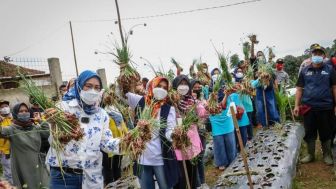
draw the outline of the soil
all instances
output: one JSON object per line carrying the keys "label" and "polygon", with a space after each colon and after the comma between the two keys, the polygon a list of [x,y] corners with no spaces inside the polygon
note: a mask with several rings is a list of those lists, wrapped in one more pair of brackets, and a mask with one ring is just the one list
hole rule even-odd
{"label": "soil", "polygon": [[[295,177],[293,184],[294,182],[293,188],[296,189],[335,189],[336,187],[336,180],[334,175],[332,171],[333,170],[333,166],[329,166],[323,163],[322,153],[320,144],[321,143],[317,142],[316,149],[316,159],[314,162],[306,164],[299,164],[297,168],[297,172],[296,179]],[[306,151],[306,147],[304,145],[301,149],[301,157],[303,157]]]}

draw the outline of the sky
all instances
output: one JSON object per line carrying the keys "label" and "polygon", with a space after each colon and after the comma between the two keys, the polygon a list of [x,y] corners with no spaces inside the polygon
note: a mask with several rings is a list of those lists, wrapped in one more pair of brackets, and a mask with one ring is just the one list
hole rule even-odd
{"label": "sky", "polygon": [[[161,17],[127,20],[122,20],[123,27],[126,32],[135,25],[134,31],[129,40],[129,44],[135,66],[142,76],[151,78],[153,74],[140,57],[146,58],[157,68],[162,67],[167,71],[174,66],[170,62],[170,58],[174,57],[184,68],[186,73],[193,59],[200,58],[210,65],[210,69],[218,67],[218,62],[215,52],[214,46],[218,49],[231,54],[238,53],[242,59],[242,41],[246,40],[246,36],[252,33],[257,34],[260,43],[256,46],[256,50],[265,50],[267,46],[273,46],[277,59],[289,54],[300,55],[313,43],[319,43],[324,46],[329,46],[336,37],[336,25],[332,23],[334,16],[335,0],[261,0],[256,2],[221,8]],[[94,52],[109,52],[109,47],[113,47],[113,41],[120,41],[118,26],[113,22],[117,17],[115,4],[114,0],[0,0],[0,57],[8,56],[13,57],[45,58],[56,57],[60,58],[63,81],[75,76],[75,70],[69,23],[70,19],[72,21],[78,66],[80,72],[88,69],[95,70],[101,68],[106,68],[108,82],[113,82],[119,73],[118,65],[113,64],[113,56]],[[180,11],[233,4],[250,0],[119,0],[121,18],[128,18],[155,15]],[[146,23],[146,27],[140,25]]]}

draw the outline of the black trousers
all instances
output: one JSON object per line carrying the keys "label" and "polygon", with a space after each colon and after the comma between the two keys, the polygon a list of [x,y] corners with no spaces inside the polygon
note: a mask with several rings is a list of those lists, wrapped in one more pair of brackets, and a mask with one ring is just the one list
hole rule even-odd
{"label": "black trousers", "polygon": [[122,156],[120,155],[114,155],[110,158],[109,158],[107,153],[103,152],[103,169],[104,185],[106,185],[113,182],[117,180],[121,177],[121,166]]}
{"label": "black trousers", "polygon": [[[198,167],[197,162],[191,162],[191,160],[185,160],[186,164],[187,171],[189,179],[189,182],[191,186],[191,189],[196,189],[197,187],[198,172],[197,165]],[[182,161],[179,161],[179,168],[181,172],[181,176],[177,185],[173,187],[175,188],[173,189],[186,189],[187,187],[187,181],[186,179],[184,170]]]}
{"label": "black trousers", "polygon": [[315,141],[317,138],[317,131],[321,142],[324,142],[328,140],[332,140],[335,132],[335,115],[334,110],[321,110],[317,111],[313,110],[308,111],[303,117],[304,121],[305,134],[304,139],[307,142],[311,141]]}

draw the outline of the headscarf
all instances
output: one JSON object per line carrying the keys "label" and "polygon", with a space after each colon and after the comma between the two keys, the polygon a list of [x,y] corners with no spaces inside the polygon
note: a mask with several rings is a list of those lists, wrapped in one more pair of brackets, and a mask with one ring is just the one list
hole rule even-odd
{"label": "headscarf", "polygon": [[[190,87],[191,85],[191,91],[192,91],[194,87],[197,83],[201,85],[201,82],[200,81],[195,79],[196,80],[191,80]],[[202,89],[201,90],[202,92]],[[199,98],[199,97],[198,96],[198,98]]]}
{"label": "headscarf", "polygon": [[31,121],[24,123],[19,121],[18,119],[18,115],[21,107],[24,106],[27,108],[29,114],[29,108],[27,104],[25,103],[19,103],[17,104],[13,107],[12,114],[14,121],[13,120],[14,124],[25,127],[29,126],[28,127],[33,125],[33,122]]}
{"label": "headscarf", "polygon": [[168,102],[167,101],[168,97],[165,98],[165,99],[158,101],[154,99],[153,89],[157,87],[162,81],[166,81],[168,85],[168,90],[169,88],[169,83],[168,79],[158,76],[160,77],[156,77],[150,81],[148,85],[147,94],[145,98],[145,100],[147,105],[151,105],[153,106],[153,110],[152,115],[153,117],[157,116],[157,114],[162,105],[163,105]]}
{"label": "headscarf", "polygon": [[100,78],[97,74],[97,73],[90,70],[86,70],[81,73],[75,81],[75,83],[74,87],[70,88],[70,90],[64,95],[63,100],[64,101],[69,101],[75,99],[77,99],[80,105],[83,109],[86,114],[91,115],[97,112],[98,110],[99,104],[89,105],[88,105],[83,102],[82,101],[80,97],[80,92],[83,88],[85,83],[90,79],[93,78],[97,78],[99,81],[101,87],[102,87],[102,83]]}

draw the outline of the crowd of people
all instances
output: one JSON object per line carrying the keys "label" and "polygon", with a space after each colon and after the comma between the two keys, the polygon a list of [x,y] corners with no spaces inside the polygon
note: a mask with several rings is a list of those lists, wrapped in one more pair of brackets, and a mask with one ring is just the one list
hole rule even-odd
{"label": "crowd of people", "polygon": [[[88,70],[81,73],[78,77],[59,87],[60,100],[54,98],[57,108],[42,109],[32,95],[30,99],[30,104],[22,102],[12,105],[5,99],[0,100],[0,149],[3,180],[18,188],[63,188],[72,189],[103,188],[121,178],[123,174],[122,160],[126,155],[121,148],[124,135],[136,127],[142,111],[150,105],[152,109],[151,116],[163,126],[152,128],[151,136],[140,156],[131,165],[142,189],[154,189],[156,185],[161,189],[208,188],[205,177],[204,153],[210,137],[213,141],[214,159],[215,168],[224,171],[236,157],[240,150],[230,107],[235,107],[243,146],[253,139],[253,129],[266,129],[281,122],[274,92],[281,88],[285,89],[290,78],[284,70],[284,60],[280,58],[272,65],[273,71],[266,84],[258,69],[259,64],[272,64],[260,50],[255,56],[253,51],[249,60],[241,61],[232,72],[233,84],[229,89],[227,83],[218,79],[225,70],[216,67],[210,72],[207,63],[201,63],[202,69],[195,73],[191,67],[189,75],[184,75],[182,69],[178,67],[177,76],[172,80],[163,76],[158,76],[152,79],[143,78],[133,89],[125,92],[116,92],[118,99],[127,104],[130,117],[126,117],[121,109],[109,102],[115,97],[108,92],[117,86],[111,85],[109,90],[104,90],[101,79],[95,72]],[[315,142],[318,136],[322,143],[323,161],[329,165],[333,165],[332,148],[334,142],[336,99],[336,59],[332,57],[327,59],[325,49],[316,43],[311,46],[311,58],[302,64],[297,85],[295,107],[293,111],[296,116],[302,115],[305,132],[304,139],[308,147],[308,155],[301,159],[302,164],[312,162],[315,158]],[[75,115],[84,134],[82,140],[71,140],[59,152],[54,145],[55,140],[52,130],[59,125],[52,119],[57,113],[60,109],[67,115]],[[192,151],[184,152],[174,148],[174,131],[183,121],[190,111],[194,111],[200,122],[193,123],[187,132],[192,147]],[[247,82],[251,89],[248,93],[240,93],[250,65],[253,69],[252,79]],[[213,113],[209,110],[208,103],[215,90],[215,98],[221,111]],[[176,91],[172,96],[170,91]],[[0,187],[7,185],[2,183]],[[219,90],[215,89],[219,85]]]}

